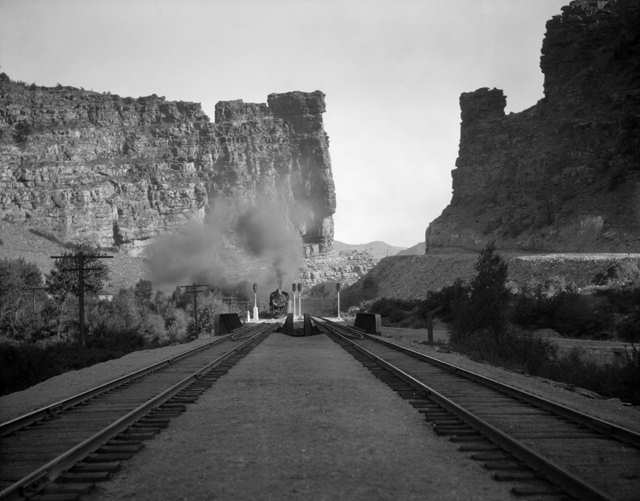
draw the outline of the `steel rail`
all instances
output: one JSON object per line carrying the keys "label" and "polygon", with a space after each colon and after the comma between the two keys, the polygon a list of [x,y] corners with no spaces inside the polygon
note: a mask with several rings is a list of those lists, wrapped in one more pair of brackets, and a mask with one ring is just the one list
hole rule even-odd
{"label": "steel rail", "polygon": [[129,373],[112,380],[53,403],[39,408],[7,421],[0,423],[0,437],[8,435],[16,431],[42,419],[49,417],[81,402],[94,397],[121,385],[154,372],[185,358],[205,350],[228,339],[233,334],[227,334],[190,350],[184,352],[178,355],[171,356],[160,361]]}
{"label": "steel rail", "polygon": [[172,386],[153,397],[92,436],[11,485],[0,492],[0,499],[4,499],[10,496],[23,495],[26,489],[30,486],[37,483],[40,485],[51,482],[56,479],[59,475],[90,454],[95,450],[126,429],[154,408],[161,405],[187,386],[234,354],[248,346],[262,336],[268,333],[272,325],[268,324],[267,328],[260,327],[257,332],[245,341]]}
{"label": "steel rail", "polygon": [[495,444],[502,448],[572,496],[581,500],[614,501],[611,497],[582,479],[577,477],[549,459],[539,454],[516,439],[506,434],[494,426],[470,412],[436,390],[399,368],[363,347],[353,340],[340,333],[339,329],[349,330],[343,326],[339,326],[331,322],[324,321],[323,325],[333,334],[358,351],[364,354],[392,372],[415,388],[425,392],[432,399],[468,424]]}
{"label": "steel rail", "polygon": [[[583,413],[560,403],[549,400],[523,389],[496,380],[492,378],[438,359],[388,340],[370,334],[351,326],[339,326],[345,329],[352,329],[365,338],[407,354],[417,359],[431,364],[491,388],[519,400],[525,401],[537,407],[586,426],[602,434],[615,439],[625,444],[640,448],[640,433],[603,419]],[[325,319],[328,323],[334,323]]]}

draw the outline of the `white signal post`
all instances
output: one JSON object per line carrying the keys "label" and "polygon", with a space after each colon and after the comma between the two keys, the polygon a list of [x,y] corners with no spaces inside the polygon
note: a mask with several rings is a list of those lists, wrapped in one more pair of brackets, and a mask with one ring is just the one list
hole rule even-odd
{"label": "white signal post", "polygon": [[291,312],[293,315],[294,320],[296,317],[296,284],[294,283],[292,283],[292,310]]}
{"label": "white signal post", "polygon": [[340,298],[341,284],[338,282],[336,283],[337,299],[337,319],[341,321],[341,317]]}
{"label": "white signal post", "polygon": [[298,292],[298,299],[299,303],[298,308],[298,317],[302,319],[302,284],[298,282],[297,286]]}
{"label": "white signal post", "polygon": [[253,285],[254,298],[253,317],[253,321],[258,323],[259,319],[259,312],[257,302],[257,285],[255,282]]}

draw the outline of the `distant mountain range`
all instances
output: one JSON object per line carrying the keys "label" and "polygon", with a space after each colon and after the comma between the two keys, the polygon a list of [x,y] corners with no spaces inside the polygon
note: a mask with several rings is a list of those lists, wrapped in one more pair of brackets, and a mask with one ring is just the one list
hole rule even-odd
{"label": "distant mountain range", "polygon": [[[408,248],[394,246],[382,241],[376,241],[360,244],[350,244],[338,241],[333,241],[333,248],[336,252],[347,251],[352,251],[356,250],[369,252],[377,261],[385,257],[400,254],[424,254],[424,243]],[[422,246],[422,251],[419,250],[419,246]]]}

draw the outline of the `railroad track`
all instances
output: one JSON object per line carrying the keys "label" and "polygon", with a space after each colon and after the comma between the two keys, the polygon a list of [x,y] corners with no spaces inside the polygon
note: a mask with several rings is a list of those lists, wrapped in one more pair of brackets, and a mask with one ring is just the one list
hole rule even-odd
{"label": "railroad track", "polygon": [[168,424],[170,419],[181,413],[234,364],[273,331],[277,324],[255,324],[244,326],[232,333],[190,351],[152,365],[64,400],[0,424],[0,499],[38,499],[44,501],[63,501],[75,499],[90,491],[97,481],[106,480],[120,467],[120,462],[129,458],[143,447],[143,441],[152,437]]}
{"label": "railroad track", "polygon": [[496,480],[513,482],[512,491],[515,495],[539,499],[563,498],[583,500],[640,500],[640,433],[595,418],[484,376],[452,365],[354,328],[336,324],[320,318],[313,319],[326,330],[329,336],[407,400],[430,420],[437,433],[447,436],[474,459],[482,462]]}

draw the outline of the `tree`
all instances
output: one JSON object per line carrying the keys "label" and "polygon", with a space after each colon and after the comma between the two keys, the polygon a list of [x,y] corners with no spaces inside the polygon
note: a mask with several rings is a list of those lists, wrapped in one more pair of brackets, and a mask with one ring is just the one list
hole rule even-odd
{"label": "tree", "polygon": [[506,285],[508,267],[506,263],[495,251],[495,246],[493,242],[487,245],[481,252],[475,267],[477,274],[472,281],[469,297],[461,302],[456,315],[456,324],[457,330],[463,333],[470,333],[477,330],[486,329],[498,334],[504,332],[506,325],[506,318],[505,313],[508,300],[508,292]]}
{"label": "tree", "polygon": [[42,291],[36,290],[32,291],[27,289],[42,286],[42,274],[35,264],[26,262],[23,258],[17,259],[0,259],[0,330],[7,332],[14,339],[28,339],[40,325],[40,318],[34,318],[33,305],[36,301],[40,305],[48,300]]}
{"label": "tree", "polygon": [[[68,251],[64,253],[62,258],[55,260],[54,265],[51,271],[47,276],[46,280],[49,293],[60,303],[69,295],[79,296],[79,286],[78,273],[77,269],[80,263],[79,254],[89,255],[100,254],[96,249],[88,245],[80,245],[75,247],[73,251]],[[108,277],[109,270],[107,265],[97,258],[88,257],[84,259],[84,263],[87,270],[84,276],[84,289],[86,294],[96,294],[101,291]]]}
{"label": "tree", "polygon": [[85,294],[96,294],[100,292],[108,276],[108,267],[99,260],[108,256],[100,256],[95,249],[87,245],[75,246],[74,252],[67,252],[60,257],[56,259],[54,266],[47,278],[47,286],[50,293],[54,296],[62,308],[70,295],[76,296],[78,300],[78,341],[81,346],[86,346],[85,305]]}
{"label": "tree", "polygon": [[152,296],[153,292],[152,287],[152,282],[148,280],[141,279],[134,285],[134,292],[137,304],[141,307],[150,308],[152,303]]}

